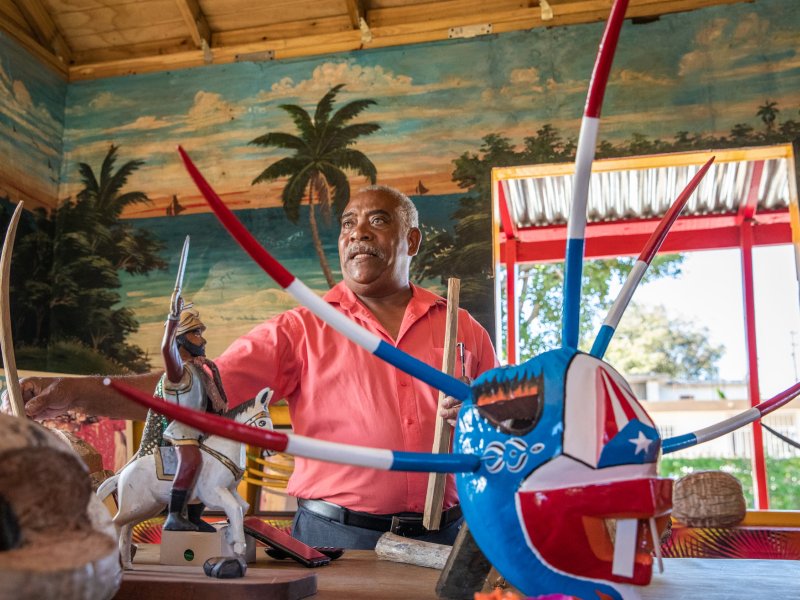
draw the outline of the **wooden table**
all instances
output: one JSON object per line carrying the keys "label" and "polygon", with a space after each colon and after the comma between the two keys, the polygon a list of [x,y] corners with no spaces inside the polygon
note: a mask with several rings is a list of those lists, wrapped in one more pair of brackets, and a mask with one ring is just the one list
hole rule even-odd
{"label": "wooden table", "polygon": [[[784,560],[706,559],[664,559],[665,571],[663,575],[655,575],[652,585],[640,589],[641,600],[671,600],[694,597],[709,600],[800,599],[800,562]],[[327,566],[314,569],[305,569],[293,561],[276,561],[266,556],[260,546],[257,550],[257,563],[249,568],[270,569],[277,573],[300,572],[316,574],[318,591],[312,598],[325,600],[435,600],[435,584],[439,576],[438,570],[378,560],[373,552],[350,550]],[[155,563],[158,559],[158,546],[142,545],[137,554],[136,563]]]}

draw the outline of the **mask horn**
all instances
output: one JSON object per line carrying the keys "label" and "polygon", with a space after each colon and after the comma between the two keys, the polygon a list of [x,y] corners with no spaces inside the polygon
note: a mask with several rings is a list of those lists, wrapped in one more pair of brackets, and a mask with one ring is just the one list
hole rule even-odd
{"label": "mask horn", "polygon": [[471,391],[469,386],[457,379],[440,371],[387,343],[374,334],[354,323],[323,300],[278,262],[249,232],[222,201],[182,148],[178,147],[179,152],[187,170],[220,222],[234,239],[269,276],[301,304],[350,340],[395,367],[445,393],[463,401],[471,398]]}
{"label": "mask horn", "polygon": [[663,455],[713,440],[753,422],[765,416],[783,406],[800,395],[800,381],[775,396],[739,414],[697,431],[665,439],[662,446]]}
{"label": "mask horn", "polygon": [[399,471],[453,473],[476,471],[480,465],[480,456],[459,453],[449,454],[414,453],[371,448],[320,440],[298,435],[259,429],[238,423],[233,420],[208,413],[189,409],[157,399],[125,384],[106,378],[104,382],[129,399],[171,419],[190,425],[210,435],[217,435],[262,448],[311,459],[383,470]]}
{"label": "mask horn", "polygon": [[700,169],[690,181],[664,216],[650,237],[628,276],[618,296],[615,300],[595,340],[590,353],[594,357],[602,359],[618,325],[637,287],[682,209],[709,169],[716,157],[711,157]]}
{"label": "mask horn", "polygon": [[601,111],[604,95],[620,32],[629,0],[616,0],[613,5],[600,45],[592,74],[578,141],[573,186],[573,200],[568,221],[568,230],[565,259],[565,271],[563,295],[562,334],[562,347],[577,349],[579,338],[581,289],[586,219],[586,211],[592,164],[594,158]]}
{"label": "mask horn", "polygon": [[12,334],[9,297],[11,258],[18,224],[23,208],[23,202],[20,201],[16,206],[8,225],[0,257],[0,294],[2,294],[2,314],[0,318],[0,347],[2,348],[3,364],[7,386],[7,393],[12,412],[16,417],[25,418],[24,402],[18,378]]}

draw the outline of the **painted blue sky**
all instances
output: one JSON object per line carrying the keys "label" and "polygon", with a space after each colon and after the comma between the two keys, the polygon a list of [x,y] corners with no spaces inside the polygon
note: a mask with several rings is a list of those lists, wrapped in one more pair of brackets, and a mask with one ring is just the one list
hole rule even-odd
{"label": "painted blue sky", "polygon": [[[121,159],[143,159],[148,164],[130,180],[158,203],[142,216],[161,214],[171,195],[197,195],[176,159],[175,145],[184,145],[225,198],[238,208],[277,205],[279,186],[250,186],[253,177],[282,154],[247,144],[267,131],[295,131],[280,103],[298,103],[311,110],[322,95],[334,84],[346,83],[340,102],[367,97],[378,101],[362,118],[380,123],[383,130],[359,143],[359,148],[374,160],[381,180],[409,192],[420,177],[435,194],[457,191],[450,181],[451,161],[464,152],[476,152],[484,135],[499,131],[518,143],[548,122],[566,137],[576,137],[588,80],[603,25],[593,24],[563,28],[539,29],[467,40],[383,49],[292,61],[232,64],[76,83],[68,87],[61,198],[78,190],[76,161],[99,165],[111,141],[121,146]],[[652,138],[672,139],[679,130],[725,135],[736,122],[762,127],[755,112],[766,99],[777,101],[781,119],[800,119],[800,61],[797,40],[800,35],[800,15],[795,0],[762,0],[757,5],[739,4],[668,16],[648,25],[625,24],[606,97],[600,138],[618,142],[638,132]]]}
{"label": "painted blue sky", "polygon": [[0,195],[8,196],[15,200],[24,200],[28,206],[51,203],[57,195],[62,151],[61,147],[66,89],[66,82],[19,47],[0,31],[0,166]]}

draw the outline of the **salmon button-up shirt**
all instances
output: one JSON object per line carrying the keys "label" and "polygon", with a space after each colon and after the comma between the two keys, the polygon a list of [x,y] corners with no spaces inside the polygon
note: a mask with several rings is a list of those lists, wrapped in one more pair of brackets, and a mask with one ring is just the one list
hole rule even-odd
{"label": "salmon button-up shirt", "polygon": [[[255,396],[265,386],[275,390],[274,399],[287,398],[294,433],[318,439],[409,452],[431,452],[433,441],[439,391],[386,363],[344,337],[305,308],[295,308],[265,322],[234,342],[217,361],[227,395],[232,404]],[[354,510],[378,514],[423,512],[428,478],[426,473],[391,472],[297,458],[287,493],[304,499],[323,499]],[[324,295],[325,300],[357,323],[398,348],[438,369],[442,366],[447,300],[429,291],[414,285],[396,341],[392,339],[384,328],[343,282]],[[498,364],[489,335],[465,310],[459,310],[457,341],[465,343],[464,371],[471,379]],[[444,508],[458,503],[452,474],[447,483]],[[456,374],[461,375],[461,366],[457,359]]]}

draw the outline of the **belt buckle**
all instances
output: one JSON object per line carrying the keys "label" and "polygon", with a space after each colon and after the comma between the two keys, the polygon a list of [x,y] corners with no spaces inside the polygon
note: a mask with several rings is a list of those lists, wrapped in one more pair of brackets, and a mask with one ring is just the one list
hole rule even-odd
{"label": "belt buckle", "polygon": [[417,537],[425,534],[427,532],[420,519],[410,519],[396,516],[392,516],[390,530],[390,532],[403,537]]}

